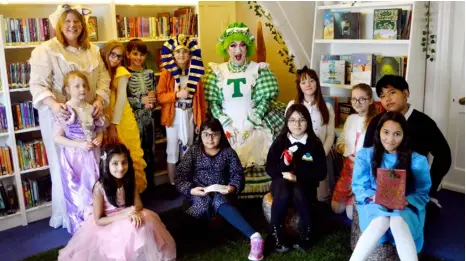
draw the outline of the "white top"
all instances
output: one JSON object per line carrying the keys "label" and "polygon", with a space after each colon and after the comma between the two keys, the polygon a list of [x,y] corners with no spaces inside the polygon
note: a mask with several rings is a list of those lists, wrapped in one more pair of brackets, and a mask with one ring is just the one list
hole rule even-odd
{"label": "white top", "polygon": [[127,91],[128,77],[119,77],[118,81],[117,94],[115,103],[112,116],[111,123],[114,124],[118,125],[120,122],[123,112],[125,104],[127,100]]}
{"label": "white top", "polygon": [[408,104],[409,107],[408,110],[405,115],[404,114],[406,120],[408,120],[412,113],[414,109],[412,105],[411,107],[411,104]]}
{"label": "white top", "polygon": [[92,44],[89,49],[75,48],[70,46],[64,47],[55,37],[41,44],[33,50],[29,62],[31,66],[30,81],[30,91],[32,95],[34,108],[43,109],[47,107],[41,102],[48,97],[53,97],[57,102],[66,103],[66,98],[63,92],[64,76],[71,71],[78,70],[83,72],[88,78],[90,87],[90,91],[86,101],[91,104],[93,103],[97,94],[103,99],[105,107],[109,102],[109,97],[110,91],[109,87],[110,81],[110,77],[100,56],[99,49],[96,45]]}
{"label": "white top", "polygon": [[292,145],[293,144],[297,142],[298,142],[304,145],[306,144],[308,136],[306,132],[304,136],[299,139],[299,140],[294,138],[289,132],[287,136],[290,141]]}
{"label": "white top", "polygon": [[[347,117],[345,122],[343,130],[337,140],[337,147],[344,144],[344,152],[342,156],[347,157],[351,155],[355,155],[363,146],[366,132],[366,128],[364,128],[365,118],[360,116],[357,114],[352,114]],[[361,133],[360,134],[357,144],[356,145],[356,141],[357,133]]]}
{"label": "white top", "polygon": [[[304,100],[303,105],[309,110],[312,122],[314,132],[319,139],[320,139],[323,144],[324,150],[327,156],[334,142],[335,134],[335,113],[333,107],[328,102],[326,105],[329,111],[329,121],[327,125],[323,125],[323,119],[321,114],[316,104],[312,105]],[[289,107],[294,104],[294,100],[289,102],[285,111],[285,115]]]}

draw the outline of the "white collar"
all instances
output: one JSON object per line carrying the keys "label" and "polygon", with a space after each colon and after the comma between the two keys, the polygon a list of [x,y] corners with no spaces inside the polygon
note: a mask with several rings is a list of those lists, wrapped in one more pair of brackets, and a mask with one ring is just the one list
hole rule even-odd
{"label": "white collar", "polygon": [[301,143],[301,144],[305,145],[307,140],[308,135],[306,132],[299,140],[294,138],[289,132],[287,136],[290,141],[292,145],[293,144],[297,142]]}
{"label": "white collar", "polygon": [[411,104],[408,104],[409,107],[408,110],[405,114],[405,116],[404,114],[406,120],[408,120],[408,119],[411,115],[414,109],[412,105],[411,107]]}

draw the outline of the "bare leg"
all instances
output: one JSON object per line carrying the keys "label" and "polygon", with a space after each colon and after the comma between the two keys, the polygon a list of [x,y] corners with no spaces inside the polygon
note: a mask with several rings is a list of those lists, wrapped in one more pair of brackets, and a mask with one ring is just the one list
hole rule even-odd
{"label": "bare leg", "polygon": [[176,165],[171,163],[169,163],[167,164],[168,168],[168,173],[170,184],[174,185],[175,183],[175,177],[176,169]]}

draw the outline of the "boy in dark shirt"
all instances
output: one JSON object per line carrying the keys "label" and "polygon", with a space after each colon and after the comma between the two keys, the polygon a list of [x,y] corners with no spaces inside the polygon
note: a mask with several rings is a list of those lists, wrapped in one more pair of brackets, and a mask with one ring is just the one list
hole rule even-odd
{"label": "boy in dark shirt", "polygon": [[[377,83],[376,88],[376,92],[381,101],[383,107],[388,111],[396,111],[404,114],[408,124],[410,144],[413,151],[417,152],[427,157],[429,153],[434,157],[432,163],[430,173],[432,181],[432,186],[429,194],[431,198],[430,207],[434,206],[432,202],[438,207],[441,207],[436,198],[437,190],[443,178],[449,170],[451,165],[451,153],[450,148],[444,136],[433,120],[425,114],[414,109],[408,102],[409,92],[409,88],[408,84],[402,76],[384,75]],[[383,114],[379,114],[371,120],[365,135],[364,147],[372,147],[374,141],[376,126]]]}

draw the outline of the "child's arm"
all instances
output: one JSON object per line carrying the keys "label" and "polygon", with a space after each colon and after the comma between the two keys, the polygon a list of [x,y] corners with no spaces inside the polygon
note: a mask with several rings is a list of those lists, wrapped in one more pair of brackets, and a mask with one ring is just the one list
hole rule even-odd
{"label": "child's arm", "polygon": [[94,219],[97,225],[104,226],[112,223],[116,221],[125,219],[130,217],[130,215],[136,211],[135,206],[128,207],[114,215],[110,216],[105,216],[104,209],[104,197],[100,189],[100,185],[96,184],[93,189],[93,209]]}
{"label": "child's arm", "polygon": [[143,204],[140,198],[139,192],[135,188],[134,195],[134,206],[136,210],[137,211],[141,211],[143,208]]}
{"label": "child's arm", "polygon": [[175,179],[175,185],[177,189],[181,194],[186,195],[191,195],[191,189],[195,188],[196,186],[193,181],[193,168],[195,168],[192,159],[194,157],[194,146],[188,150],[188,151],[182,158],[182,159],[176,168]]}
{"label": "child's arm", "polygon": [[128,78],[125,76],[123,76],[118,78],[118,84],[116,96],[116,99],[110,123],[114,125],[118,125],[120,122],[122,116],[125,103],[127,99],[127,90]]}
{"label": "child's arm", "polygon": [[355,196],[356,202],[361,203],[366,202],[370,198],[375,195],[376,191],[371,185],[371,174],[372,176],[371,167],[372,156],[371,154],[372,150],[366,149],[362,149],[357,153],[356,158],[354,164],[352,184],[352,190]]}
{"label": "child's arm", "polygon": [[424,209],[429,200],[429,192],[432,185],[430,174],[430,170],[428,162],[426,157],[418,154],[414,154],[412,158],[412,173],[414,180],[414,191],[407,195],[406,199],[410,205],[414,206],[418,210]]}
{"label": "child's arm", "polygon": [[335,115],[333,107],[330,104],[326,103],[329,113],[329,120],[327,126],[327,134],[323,143],[323,146],[325,151],[325,155],[328,155],[329,151],[330,153],[331,148],[334,143],[335,137]]}
{"label": "child's arm", "polygon": [[54,140],[57,144],[68,147],[78,148],[86,150],[89,150],[93,148],[93,144],[92,142],[82,141],[78,141],[69,139],[64,136],[64,130],[62,126],[59,123],[55,122],[54,125]]}

